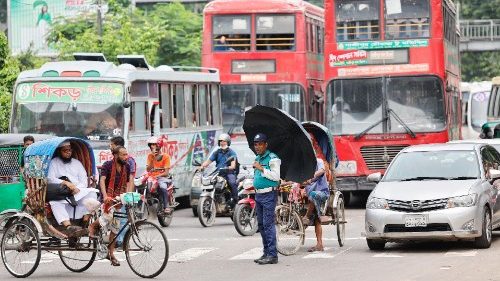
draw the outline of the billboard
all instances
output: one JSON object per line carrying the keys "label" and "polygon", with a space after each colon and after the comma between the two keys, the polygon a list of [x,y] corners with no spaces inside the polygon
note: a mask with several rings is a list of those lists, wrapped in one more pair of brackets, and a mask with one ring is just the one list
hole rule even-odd
{"label": "billboard", "polygon": [[8,29],[9,45],[11,50],[14,55],[27,50],[32,45],[37,55],[46,56],[51,56],[56,55],[55,49],[48,45],[46,40],[52,24],[59,18],[65,18],[74,17],[86,13],[94,13],[98,10],[94,0],[8,0]]}

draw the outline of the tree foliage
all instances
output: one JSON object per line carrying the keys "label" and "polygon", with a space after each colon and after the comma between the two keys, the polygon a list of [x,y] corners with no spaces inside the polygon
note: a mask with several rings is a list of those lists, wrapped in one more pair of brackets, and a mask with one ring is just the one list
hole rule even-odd
{"label": "tree foliage", "polygon": [[495,19],[499,18],[500,14],[500,0],[461,0],[460,3],[460,9],[461,7],[460,15],[461,19]]}
{"label": "tree foliage", "polygon": [[16,79],[19,73],[20,66],[17,60],[9,55],[9,51],[8,46],[7,39],[4,33],[0,32],[0,133],[6,133],[8,129],[9,117],[10,117],[11,103],[12,89]]}
{"label": "tree foliage", "polygon": [[109,11],[104,17],[102,25],[102,37],[98,35],[95,15],[88,15],[83,17],[71,19],[60,19],[56,21],[49,37],[49,43],[59,51],[61,59],[71,59],[71,54],[75,52],[102,52],[108,60],[116,62],[116,56],[122,54],[144,54],[150,64],[156,65],[160,64],[181,65],[199,65],[201,60],[201,38],[202,20],[201,16],[188,11],[180,3],[164,4],[155,5],[152,10],[146,11],[124,7],[122,3],[109,1]]}

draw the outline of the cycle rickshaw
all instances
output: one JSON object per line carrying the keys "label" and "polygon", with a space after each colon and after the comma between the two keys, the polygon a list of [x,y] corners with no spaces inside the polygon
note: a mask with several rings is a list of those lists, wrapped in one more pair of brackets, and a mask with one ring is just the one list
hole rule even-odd
{"label": "cycle rickshaw", "polygon": [[[306,212],[307,206],[306,198],[300,196],[298,190],[298,184],[286,184],[279,187],[279,198],[280,202],[275,211],[277,227],[277,249],[280,254],[287,255],[291,255],[297,252],[304,243],[305,237],[305,230],[307,226],[303,224],[302,219]],[[335,181],[335,168],[337,160],[335,156],[334,146],[332,144],[332,136],[326,127],[316,122],[302,122],[304,129],[313,135],[323,154],[318,158],[323,158],[328,162],[331,176],[328,179],[330,194],[328,199],[321,208],[322,219],[321,221],[322,225],[334,225],[336,229],[336,233],[338,242],[341,247],[344,245],[345,237],[345,222],[344,201],[342,193],[336,188]]]}
{"label": "cycle rickshaw", "polygon": [[[4,233],[1,239],[0,248],[3,264],[10,274],[16,277],[28,277],[35,271],[41,261],[41,252],[45,251],[57,254],[65,267],[73,272],[82,272],[88,269],[96,259],[105,259],[108,253],[108,245],[106,229],[101,227],[95,238],[91,238],[86,234],[78,236],[68,233],[56,223],[51,212],[50,205],[46,202],[47,180],[48,169],[58,146],[63,142],[70,142],[73,152],[72,157],[78,159],[83,165],[87,173],[89,187],[96,187],[96,169],[93,150],[88,143],[80,139],[67,137],[59,137],[34,143],[26,149],[24,154],[25,164],[24,169],[26,188],[26,193],[23,209],[9,218],[4,227]],[[143,278],[152,278],[160,274],[164,269],[168,260],[168,244],[166,236],[160,228],[153,223],[143,220],[135,220],[134,206],[139,200],[140,196],[135,193],[127,193],[115,202],[126,206],[126,213],[115,211],[113,217],[127,218],[127,223],[120,228],[119,232],[126,231],[123,247],[127,262],[134,273]],[[72,225],[79,225],[84,229],[88,228],[82,220],[72,220]],[[91,222],[99,219],[100,208],[92,214]]]}

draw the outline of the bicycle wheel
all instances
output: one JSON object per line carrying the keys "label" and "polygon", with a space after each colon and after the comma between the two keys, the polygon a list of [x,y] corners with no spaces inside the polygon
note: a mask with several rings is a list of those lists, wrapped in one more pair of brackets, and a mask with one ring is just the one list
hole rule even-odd
{"label": "bicycle wheel", "polygon": [[132,271],[139,276],[143,278],[153,278],[159,275],[167,265],[169,252],[168,242],[166,236],[159,226],[147,221],[140,221],[130,228],[126,235],[124,242],[124,249],[127,261]]}
{"label": "bicycle wheel", "polygon": [[163,208],[163,200],[161,196],[159,196],[159,202],[157,206],[157,218],[159,222],[162,227],[168,227],[170,224],[172,220],[173,216],[173,211],[169,214],[168,215],[161,212]]}
{"label": "bicycle wheel", "polygon": [[276,208],[275,213],[276,216],[277,250],[280,254],[285,255],[291,255],[297,252],[301,245],[303,245],[305,237],[305,233],[303,225],[301,219],[299,215],[296,211],[291,210],[289,206],[281,205]]}
{"label": "bicycle wheel", "polygon": [[1,253],[3,264],[10,274],[16,277],[21,278],[28,277],[35,271],[39,264],[41,257],[41,245],[37,230],[24,222],[15,222],[6,229],[5,228],[1,243]]}
{"label": "bicycle wheel", "polygon": [[64,266],[68,269],[73,272],[83,272],[91,266],[95,260],[97,253],[97,245],[96,241],[87,237],[80,237],[76,242],[76,246],[74,249],[67,251],[58,251],[59,256]]}
{"label": "bicycle wheel", "polygon": [[339,246],[341,247],[344,245],[345,239],[345,225],[346,221],[345,217],[344,202],[342,197],[339,197],[335,213],[335,221],[336,227]]}

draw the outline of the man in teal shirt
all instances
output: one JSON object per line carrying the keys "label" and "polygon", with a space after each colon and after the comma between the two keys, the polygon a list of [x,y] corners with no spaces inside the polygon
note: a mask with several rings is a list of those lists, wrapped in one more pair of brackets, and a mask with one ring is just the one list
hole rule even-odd
{"label": "man in teal shirt", "polygon": [[259,230],[263,241],[263,255],[258,259],[253,261],[259,264],[274,264],[278,263],[276,244],[275,215],[275,210],[277,197],[276,190],[279,184],[280,178],[280,167],[281,161],[278,156],[267,149],[267,136],[259,132],[254,138],[254,146],[257,156],[253,165],[254,169],[254,186],[256,190],[256,210]]}

